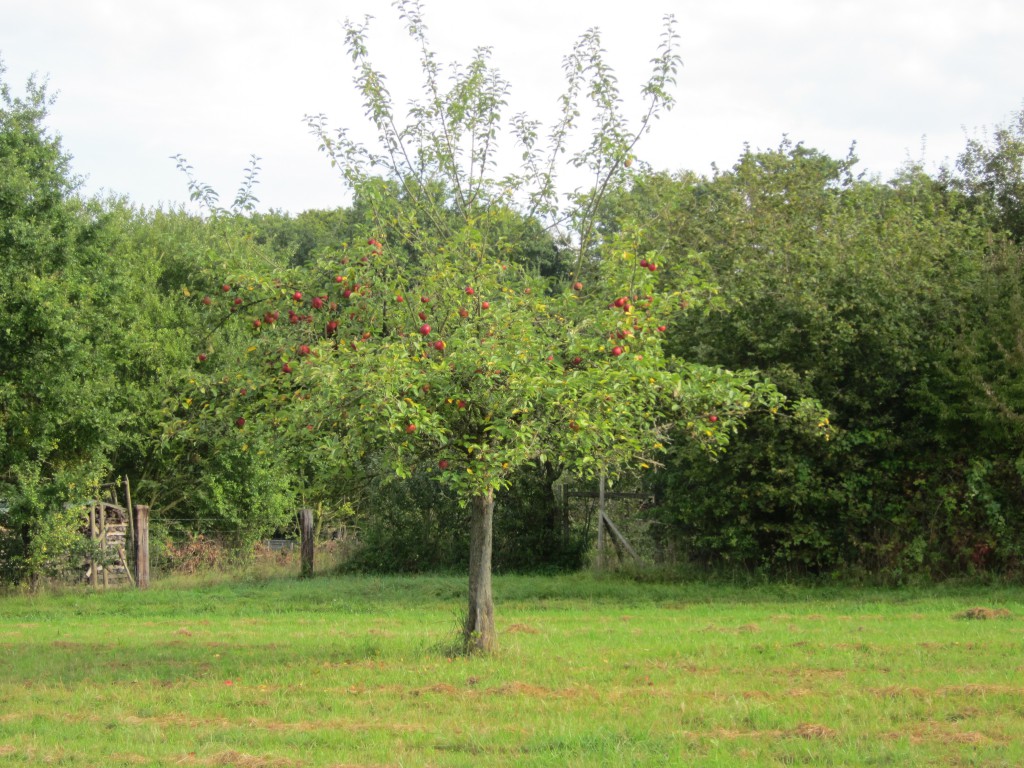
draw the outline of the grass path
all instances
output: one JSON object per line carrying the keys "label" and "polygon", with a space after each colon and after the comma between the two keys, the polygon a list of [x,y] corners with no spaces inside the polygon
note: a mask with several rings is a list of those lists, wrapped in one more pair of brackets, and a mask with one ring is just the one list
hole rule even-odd
{"label": "grass path", "polygon": [[[501,650],[490,658],[453,658],[445,650],[454,638],[465,590],[461,577],[332,578],[158,585],[152,590],[0,598],[0,766],[245,766],[249,768],[311,768],[325,766],[683,766],[1018,766],[1024,764],[1024,589],[861,590],[642,584],[578,575],[561,577],[500,577],[495,582]],[[976,620],[959,617],[979,605],[989,610]]]}

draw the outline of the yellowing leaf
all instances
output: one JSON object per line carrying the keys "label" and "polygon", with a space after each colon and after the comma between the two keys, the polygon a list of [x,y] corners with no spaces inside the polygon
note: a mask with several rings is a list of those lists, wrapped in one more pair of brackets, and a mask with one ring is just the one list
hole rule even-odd
{"label": "yellowing leaf", "polygon": [[191,294],[187,287],[183,286],[182,290],[185,297],[189,297],[192,295]]}

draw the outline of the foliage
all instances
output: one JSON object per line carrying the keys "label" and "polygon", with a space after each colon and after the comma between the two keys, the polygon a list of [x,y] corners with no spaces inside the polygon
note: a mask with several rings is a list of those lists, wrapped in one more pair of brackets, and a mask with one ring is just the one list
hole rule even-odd
{"label": "foliage", "polygon": [[853,176],[855,157],[837,161],[803,146],[784,142],[776,151],[746,151],[732,169],[709,178],[655,175],[637,180],[623,211],[651,211],[650,238],[702,254],[707,278],[720,285],[724,308],[712,306],[706,316],[685,315],[672,330],[673,352],[687,358],[761,370],[790,397],[814,396],[829,410],[834,433],[829,443],[814,439],[798,421],[751,419],[746,436],[714,464],[703,461],[684,445],[674,454],[670,470],[662,475],[665,518],[675,526],[677,542],[686,556],[705,561],[732,561],[774,570],[822,571],[859,569],[897,579],[922,570],[939,574],[963,567],[978,545],[985,545],[1008,565],[1017,558],[1016,536],[991,509],[1013,503],[1016,482],[997,490],[988,483],[1003,470],[986,471],[977,460],[995,450],[1011,456],[1019,449],[998,443],[971,411],[975,398],[955,342],[971,319],[976,284],[990,257],[990,235],[950,197],[944,187],[912,167],[887,184]]}
{"label": "foliage", "polygon": [[133,316],[137,294],[121,269],[115,242],[122,212],[116,203],[83,202],[75,196],[76,185],[60,143],[44,126],[50,101],[44,86],[30,80],[24,98],[15,97],[6,84],[0,84],[0,300],[0,368],[5,372],[0,387],[0,498],[5,500],[6,513],[0,524],[6,579],[35,578],[49,570],[63,567],[78,541],[83,518],[78,503],[96,494],[95,488],[111,469],[111,454],[134,439],[134,406],[141,384],[125,384],[139,359],[125,360],[121,332],[134,329],[132,322],[118,323]]}
{"label": "foliage", "polygon": [[988,137],[969,139],[964,150],[957,159],[955,170],[946,169],[941,178],[946,184],[962,193],[969,208],[977,212],[994,231],[1005,232],[1018,244],[1024,244],[1024,109],[1020,109],[1009,124],[996,126]]}

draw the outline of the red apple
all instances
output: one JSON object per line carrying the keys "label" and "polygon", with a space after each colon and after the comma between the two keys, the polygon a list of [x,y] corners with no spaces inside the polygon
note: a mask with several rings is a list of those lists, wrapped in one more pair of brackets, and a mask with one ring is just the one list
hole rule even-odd
{"label": "red apple", "polygon": [[421,388],[424,393],[428,393],[430,391],[431,385],[428,383],[424,384],[423,384]]}
{"label": "red apple", "polygon": [[626,305],[628,300],[624,297],[618,297],[614,302],[614,306],[618,308],[622,308]]}
{"label": "red apple", "polygon": [[615,346],[610,353],[614,356],[619,356],[623,354],[624,350],[621,346]]}
{"label": "red apple", "polygon": [[297,302],[302,301],[303,295],[300,291],[295,291],[292,296],[293,300]]}
{"label": "red apple", "polygon": [[656,264],[652,263],[649,263],[647,269],[648,267],[649,271],[654,272],[658,269],[657,268]]}
{"label": "red apple", "polygon": [[459,399],[456,401],[456,405],[458,409],[464,409],[467,407],[465,401]]}
{"label": "red apple", "polygon": [[429,297],[425,296],[421,296],[421,302],[425,304],[430,302],[428,301],[430,301]]}
{"label": "red apple", "polygon": [[233,303],[237,306],[242,304],[244,300],[240,297],[236,297],[238,298],[235,298]]}
{"label": "red apple", "polygon": [[245,418],[243,417],[238,417],[235,422],[236,426],[240,429],[244,427],[246,422]]}
{"label": "red apple", "polygon": [[323,299],[319,297],[315,297],[312,301],[311,304],[314,309],[321,309],[324,305]]}
{"label": "red apple", "polygon": [[429,335],[431,331],[431,327],[427,324],[423,324],[420,328],[419,331],[421,335],[425,336]]}
{"label": "red apple", "polygon": [[420,318],[422,322],[427,320],[427,315],[425,312],[421,311],[418,314],[419,320]]}
{"label": "red apple", "polygon": [[714,414],[710,414],[708,418],[709,422],[713,423],[718,421],[718,416]]}
{"label": "red apple", "polygon": [[468,295],[473,295],[475,291],[474,290],[471,286],[467,286],[464,292]]}
{"label": "red apple", "polygon": [[490,303],[484,300],[481,304],[481,310],[485,310],[489,309],[490,305]]}
{"label": "red apple", "polygon": [[443,470],[447,470],[449,466],[449,462],[445,459],[441,459],[438,463],[438,468],[443,471]]}
{"label": "red apple", "polygon": [[572,364],[577,366],[581,364],[582,362],[582,358],[578,356],[577,356],[572,359]]}
{"label": "red apple", "polygon": [[306,356],[310,354],[310,346],[303,344],[298,347],[298,355],[302,356]]}
{"label": "red apple", "polygon": [[665,325],[662,325],[658,326],[658,331],[663,332],[664,332],[667,330],[667,326]]}
{"label": "red apple", "polygon": [[211,305],[212,303],[212,298],[209,296],[204,296],[202,300],[202,303],[207,306]]}
{"label": "red apple", "polygon": [[639,262],[639,266],[642,268],[646,268],[648,267],[648,263],[645,259],[641,259]]}
{"label": "red apple", "polygon": [[252,324],[255,329],[259,329],[260,328],[262,324],[260,320],[259,319],[255,319]]}
{"label": "red apple", "polygon": [[572,288],[576,291],[580,291],[584,288],[582,282],[576,281],[578,282],[573,283]]}
{"label": "red apple", "polygon": [[224,292],[228,292],[231,290],[231,286],[229,284],[226,284],[222,285],[222,291]]}
{"label": "red apple", "polygon": [[335,278],[335,283],[340,283],[344,282],[345,278],[341,275],[337,275]]}
{"label": "red apple", "polygon": [[433,345],[436,350],[443,351],[445,348],[445,342],[442,340],[436,340]]}
{"label": "red apple", "polygon": [[291,367],[288,363],[284,363],[281,369],[283,373],[288,374],[292,372],[292,368]]}
{"label": "red apple", "polygon": [[202,363],[206,361],[208,356],[204,353],[200,353],[197,358],[198,362]]}
{"label": "red apple", "polygon": [[465,308],[459,308],[458,313],[461,318],[465,318],[469,316],[469,311]]}
{"label": "red apple", "polygon": [[415,424],[410,423],[406,428],[406,433],[410,434],[414,432],[415,432],[416,428]]}
{"label": "red apple", "polygon": [[396,295],[395,299],[397,303],[401,303],[404,302],[404,298],[400,295]]}

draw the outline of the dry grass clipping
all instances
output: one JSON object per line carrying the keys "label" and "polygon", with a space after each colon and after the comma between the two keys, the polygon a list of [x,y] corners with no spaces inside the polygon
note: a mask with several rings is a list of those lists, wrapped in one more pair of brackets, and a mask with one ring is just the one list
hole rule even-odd
{"label": "dry grass clipping", "polygon": [[982,607],[974,607],[962,612],[954,615],[954,619],[967,620],[985,620],[1001,618],[1007,618],[1011,616],[1010,610],[1004,609],[993,609]]}

